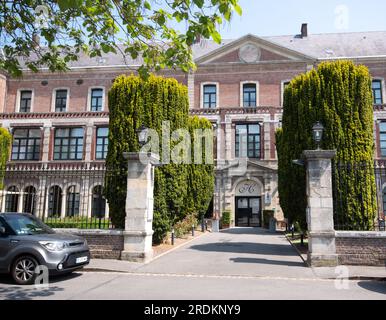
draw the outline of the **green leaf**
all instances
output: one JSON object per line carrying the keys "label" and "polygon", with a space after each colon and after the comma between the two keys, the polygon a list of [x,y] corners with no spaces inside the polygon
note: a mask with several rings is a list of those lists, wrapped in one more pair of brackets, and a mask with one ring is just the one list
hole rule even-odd
{"label": "green leaf", "polygon": [[221,36],[217,31],[213,31],[211,34],[212,38],[216,43],[221,44]]}
{"label": "green leaf", "polygon": [[151,10],[151,6],[149,2],[148,1],[144,1],[144,6],[147,10]]}
{"label": "green leaf", "polygon": [[235,4],[234,7],[235,10],[241,17],[242,13],[242,8],[237,4]]}
{"label": "green leaf", "polygon": [[194,3],[198,8],[202,8],[204,4],[204,0],[193,0]]}

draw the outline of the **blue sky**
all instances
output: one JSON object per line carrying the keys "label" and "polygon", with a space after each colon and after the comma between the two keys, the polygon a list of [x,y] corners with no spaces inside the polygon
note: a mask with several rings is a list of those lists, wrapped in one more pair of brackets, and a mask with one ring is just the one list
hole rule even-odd
{"label": "blue sky", "polygon": [[381,0],[273,0],[240,0],[240,4],[243,9],[243,16],[235,15],[231,23],[221,27],[220,33],[224,39],[235,38],[251,33],[260,36],[264,36],[298,34],[300,31],[301,24],[307,22],[309,26],[309,33],[325,33],[346,32],[369,31],[386,31],[386,1]]}

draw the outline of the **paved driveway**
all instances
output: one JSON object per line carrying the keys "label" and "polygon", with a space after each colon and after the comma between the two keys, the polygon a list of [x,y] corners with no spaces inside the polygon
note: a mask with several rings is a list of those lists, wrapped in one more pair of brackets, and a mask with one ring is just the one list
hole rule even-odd
{"label": "paved driveway", "polygon": [[313,270],[305,266],[302,260],[295,251],[282,234],[272,233],[266,230],[258,228],[236,228],[217,233],[213,233],[207,234],[193,241],[187,245],[152,262],[145,266],[138,268],[136,272],[144,272],[170,274],[192,274],[215,275],[239,275],[246,276],[296,278],[314,278]]}

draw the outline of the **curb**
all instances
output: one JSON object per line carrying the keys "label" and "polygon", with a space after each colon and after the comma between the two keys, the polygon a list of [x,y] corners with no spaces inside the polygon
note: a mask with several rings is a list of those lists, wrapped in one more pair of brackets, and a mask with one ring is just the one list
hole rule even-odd
{"label": "curb", "polygon": [[298,249],[291,241],[288,236],[284,234],[286,239],[287,239],[287,240],[295,250],[302,260],[307,267],[311,267],[308,262],[308,261],[304,259],[302,254]]}

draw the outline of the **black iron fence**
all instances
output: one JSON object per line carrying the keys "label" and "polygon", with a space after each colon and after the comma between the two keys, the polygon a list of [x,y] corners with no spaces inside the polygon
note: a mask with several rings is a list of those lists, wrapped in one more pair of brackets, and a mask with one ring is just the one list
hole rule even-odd
{"label": "black iron fence", "polygon": [[376,161],[372,162],[346,163],[337,163],[333,162],[332,169],[333,201],[334,205],[334,224],[335,230],[375,231],[385,231],[386,192],[386,163],[382,161]]}
{"label": "black iron fence", "polygon": [[[107,170],[103,163],[84,163],[80,164],[40,164],[32,165],[10,164],[4,173],[3,188],[0,192],[0,212],[21,212],[30,213],[42,219],[45,223],[54,228],[106,229],[114,228],[109,217],[109,208],[104,193],[107,176],[115,177],[118,171],[111,169]],[[107,179],[112,183],[116,179]]]}

